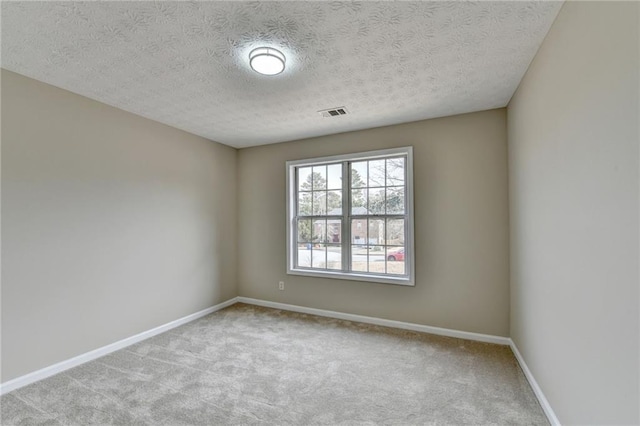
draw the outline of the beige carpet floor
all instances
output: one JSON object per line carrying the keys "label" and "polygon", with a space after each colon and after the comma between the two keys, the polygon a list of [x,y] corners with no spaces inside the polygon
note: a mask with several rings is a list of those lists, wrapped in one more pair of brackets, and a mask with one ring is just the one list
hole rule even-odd
{"label": "beige carpet floor", "polygon": [[316,425],[531,424],[548,424],[545,417],[513,355],[508,347],[424,334],[239,304],[228,308],[104,357],[2,396],[0,404],[3,425],[76,425],[103,424],[138,425],[214,425],[231,424]]}

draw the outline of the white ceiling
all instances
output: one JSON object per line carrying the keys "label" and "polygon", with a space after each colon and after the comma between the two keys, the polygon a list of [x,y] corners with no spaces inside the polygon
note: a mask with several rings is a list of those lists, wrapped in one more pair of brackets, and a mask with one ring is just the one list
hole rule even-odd
{"label": "white ceiling", "polygon": [[[2,2],[2,67],[36,79],[234,147],[246,147],[506,106],[563,3],[559,2],[307,2],[30,2]],[[287,69],[278,76],[261,76],[248,68],[248,51],[262,45],[279,48],[287,57]],[[351,114],[334,118],[322,118],[316,111],[344,105]]]}

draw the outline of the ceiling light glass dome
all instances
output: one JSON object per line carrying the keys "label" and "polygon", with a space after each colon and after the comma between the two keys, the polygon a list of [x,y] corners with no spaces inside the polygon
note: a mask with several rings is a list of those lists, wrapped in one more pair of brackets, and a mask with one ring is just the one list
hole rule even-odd
{"label": "ceiling light glass dome", "polygon": [[268,75],[276,75],[284,71],[286,59],[283,53],[275,49],[266,47],[261,47],[255,49],[250,52],[249,57],[250,65],[253,70],[261,74]]}

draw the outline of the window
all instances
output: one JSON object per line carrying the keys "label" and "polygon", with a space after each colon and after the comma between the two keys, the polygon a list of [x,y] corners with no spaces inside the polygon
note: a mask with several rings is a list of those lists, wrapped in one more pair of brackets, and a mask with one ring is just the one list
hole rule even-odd
{"label": "window", "polygon": [[413,225],[412,147],[287,162],[287,221],[287,270],[288,274],[328,277],[408,285],[414,285]]}

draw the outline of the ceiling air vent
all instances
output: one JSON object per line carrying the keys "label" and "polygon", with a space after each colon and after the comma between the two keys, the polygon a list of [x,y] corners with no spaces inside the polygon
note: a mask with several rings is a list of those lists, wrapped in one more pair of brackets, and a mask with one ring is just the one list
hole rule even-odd
{"label": "ceiling air vent", "polygon": [[344,115],[348,114],[348,110],[344,107],[335,107],[337,108],[333,108],[325,110],[318,111],[319,114],[323,117],[335,117]]}

